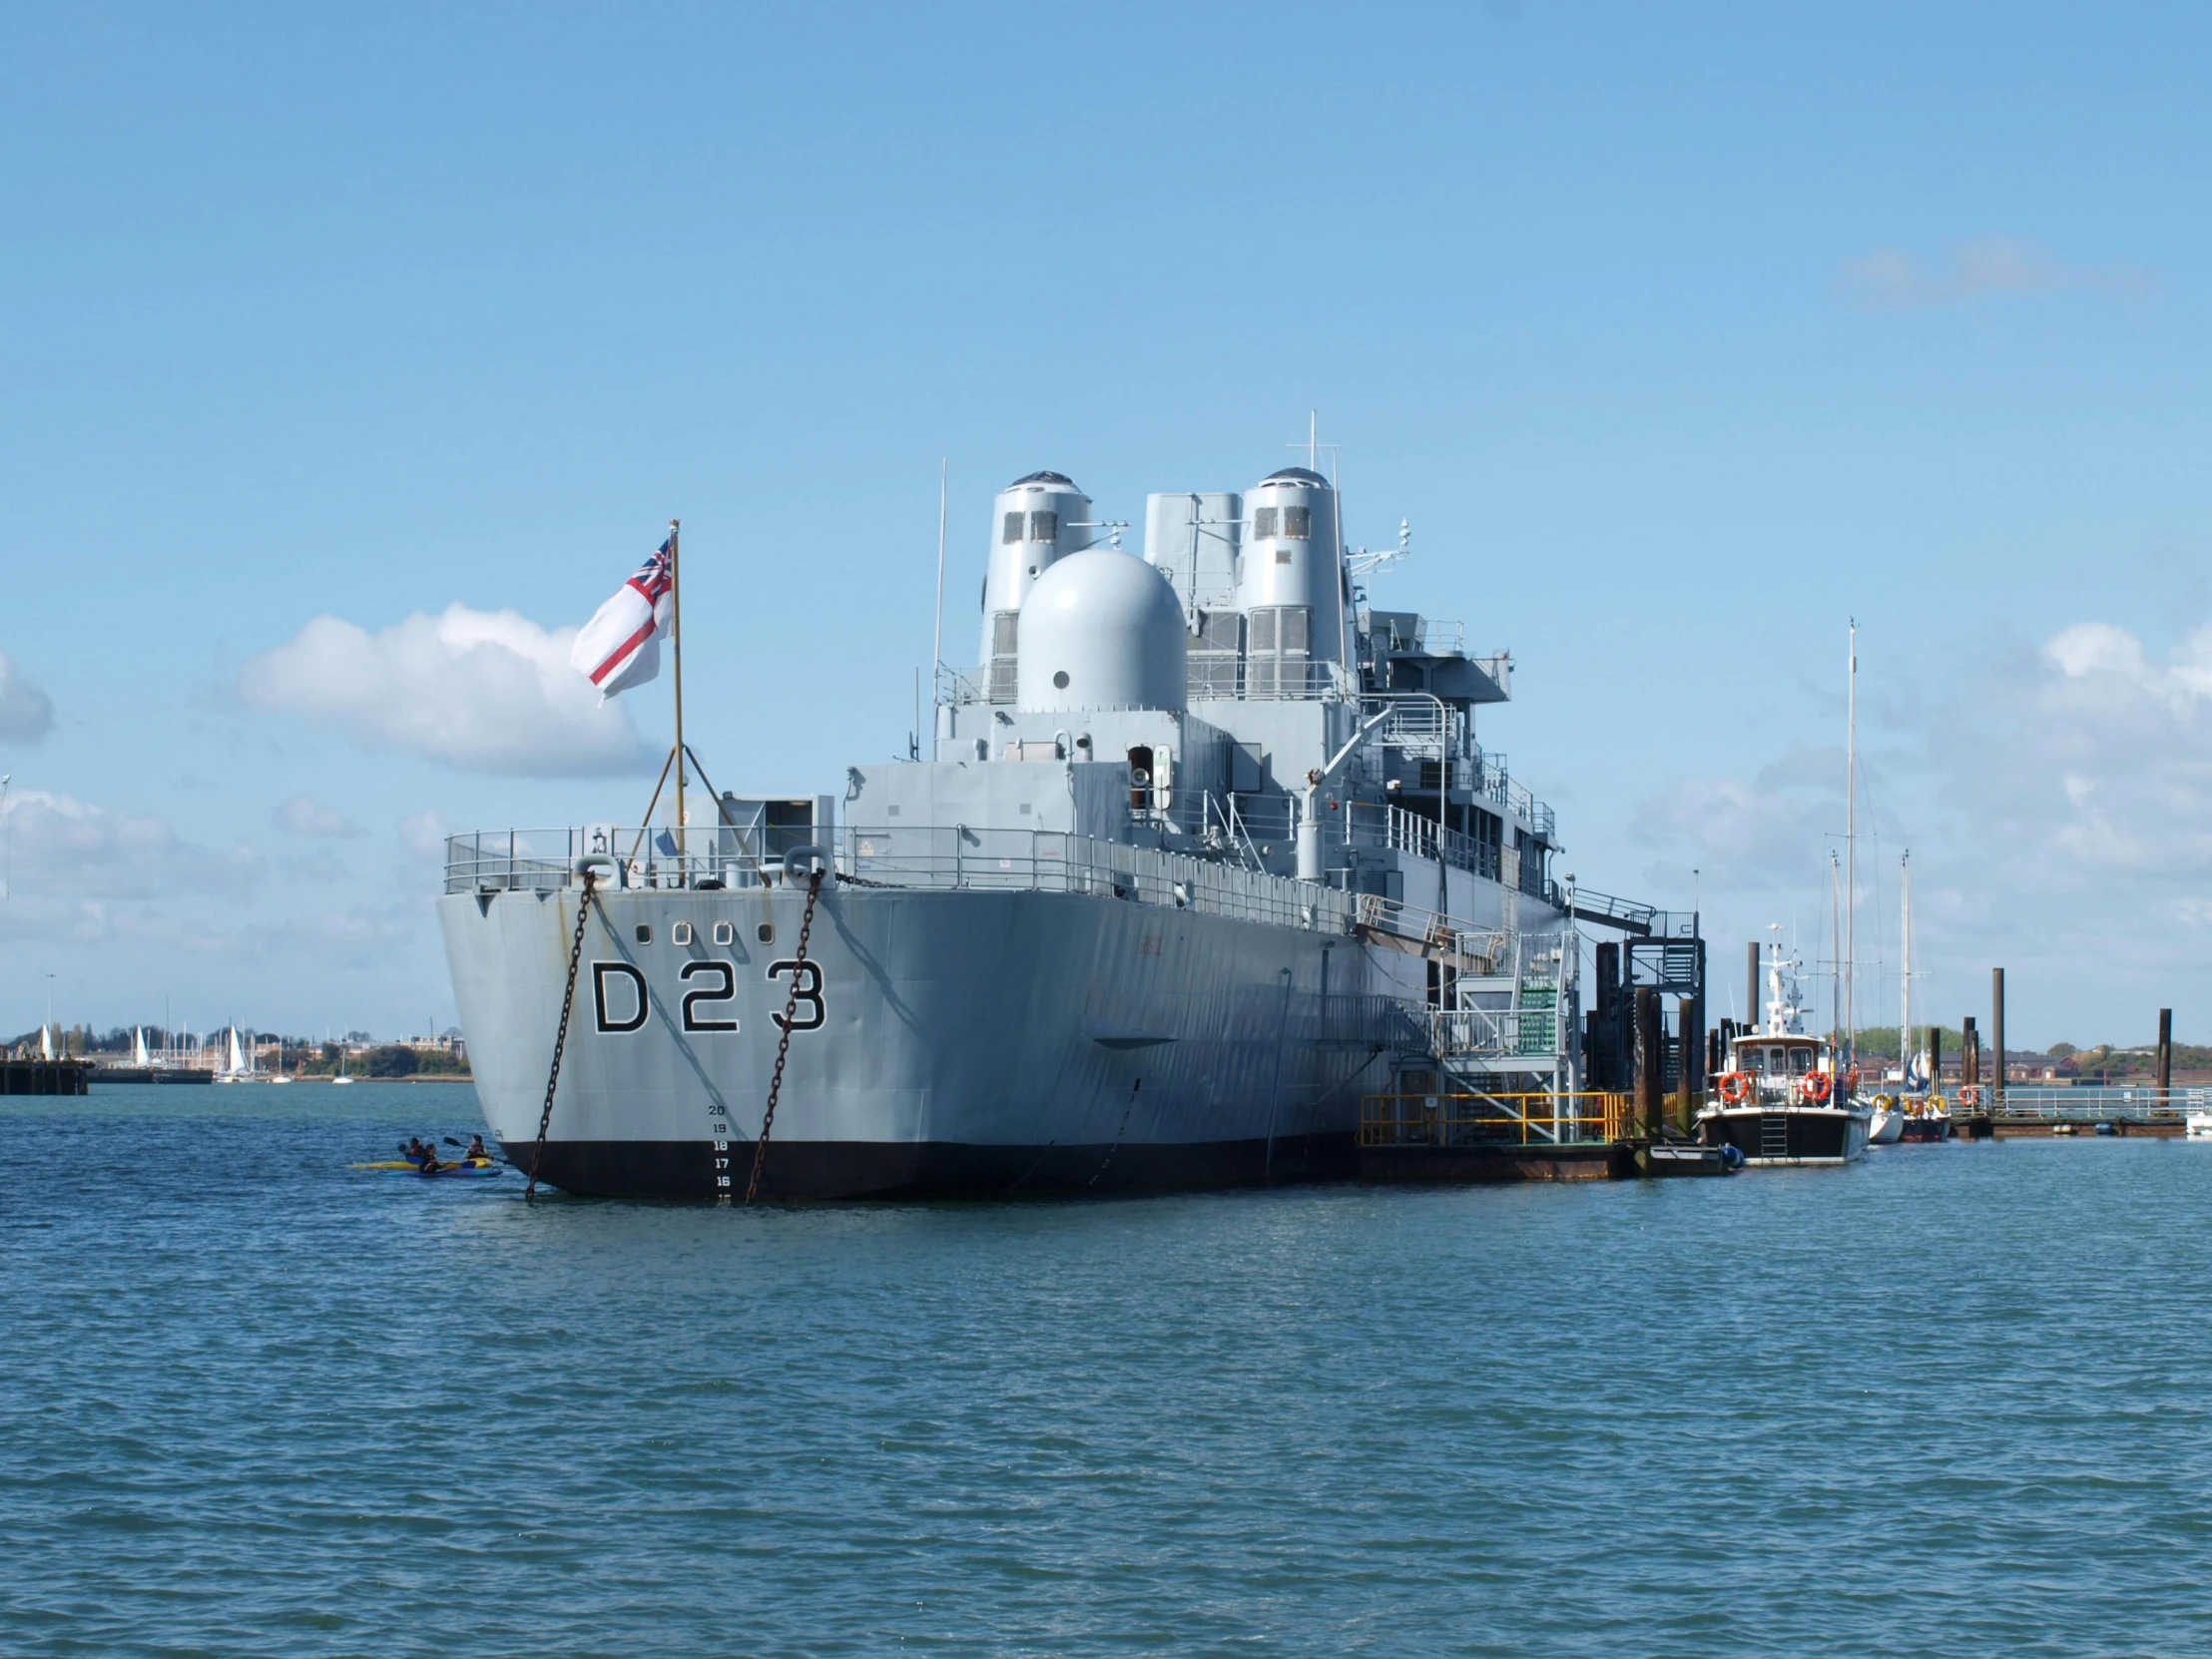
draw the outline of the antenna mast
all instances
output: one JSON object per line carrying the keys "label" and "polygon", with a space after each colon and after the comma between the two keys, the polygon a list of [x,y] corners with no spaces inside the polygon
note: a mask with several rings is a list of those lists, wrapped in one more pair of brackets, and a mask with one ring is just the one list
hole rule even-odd
{"label": "antenna mast", "polygon": [[946,497],[948,477],[948,456],[940,459],[940,500],[935,609],[932,652],[931,679],[932,738],[931,747],[932,760],[937,759],[937,744],[935,711],[939,703],[942,659],[941,650],[942,608],[944,581],[946,525]]}

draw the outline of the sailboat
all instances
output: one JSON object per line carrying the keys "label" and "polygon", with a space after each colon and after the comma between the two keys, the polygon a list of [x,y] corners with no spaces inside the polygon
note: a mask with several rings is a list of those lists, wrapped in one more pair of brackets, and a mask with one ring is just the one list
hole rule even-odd
{"label": "sailboat", "polygon": [[1940,1142],[1951,1137],[1951,1119],[1938,1088],[1928,1053],[1913,1048],[1911,1016],[1912,940],[1910,854],[1908,849],[1902,868],[1903,906],[1903,988],[1901,1006],[1901,1052],[1906,1054],[1904,1085],[1907,1097],[1897,1103],[1901,1109],[1900,1139],[1906,1142]]}
{"label": "sailboat", "polygon": [[274,1069],[270,1076],[269,1081],[274,1084],[290,1084],[294,1079],[283,1070],[283,1052],[282,1039],[279,1033],[276,1039],[276,1049]]}
{"label": "sailboat", "polygon": [[[1902,881],[1904,905],[1899,1078],[1901,1089],[1910,1087],[1912,1072],[1911,982],[1912,978],[1910,891],[1910,852],[1908,848],[1902,860]],[[1877,1097],[1869,1139],[1871,1145],[1894,1145],[1902,1138],[1906,1115],[1898,1096],[1884,1094]]]}

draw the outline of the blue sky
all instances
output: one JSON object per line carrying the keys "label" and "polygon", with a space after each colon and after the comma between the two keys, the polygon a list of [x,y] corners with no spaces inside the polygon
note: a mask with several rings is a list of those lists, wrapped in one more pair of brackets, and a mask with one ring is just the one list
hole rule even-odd
{"label": "blue sky", "polygon": [[[951,467],[948,655],[968,649],[991,492],[1040,465],[1068,471],[1117,519],[1154,489],[1241,488],[1282,462],[1313,408],[1342,450],[1353,537],[1380,545],[1409,518],[1415,552],[1377,598],[1466,622],[1471,645],[1514,650],[1517,698],[1482,733],[1559,812],[1570,866],[1589,885],[1684,905],[1693,867],[1716,935],[1796,921],[1813,951],[1840,792],[1845,617],[1858,615],[1878,912],[1895,969],[1895,853],[1914,845],[1923,996],[1947,1018],[1982,1009],[1989,964],[2009,966],[2016,1041],[2145,1041],[2164,1002],[2187,1039],[2207,1033],[2212,789],[2205,177],[2208,15],[2196,8],[1549,6],[1482,8],[757,10],[716,7],[16,8],[0,26],[0,290],[11,324],[0,336],[0,770],[12,773],[0,941],[0,1029],[34,1024],[54,972],[59,1016],[105,1025],[145,1018],[398,1031],[452,1018],[423,852],[438,829],[634,818],[651,783],[621,765],[667,737],[665,700],[634,695],[610,738],[492,699],[465,754],[436,733],[453,696],[434,617],[514,611],[519,640],[582,621],[678,515],[685,519],[691,735],[726,787],[828,787],[845,763],[900,753],[929,632],[938,459]],[[361,653],[311,669],[322,617],[360,632]],[[1894,1019],[1895,981],[1868,977],[1862,1002]]]}

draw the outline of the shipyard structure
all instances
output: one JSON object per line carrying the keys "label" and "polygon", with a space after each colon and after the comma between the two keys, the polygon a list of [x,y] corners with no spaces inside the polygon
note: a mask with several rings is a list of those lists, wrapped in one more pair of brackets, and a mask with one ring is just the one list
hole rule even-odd
{"label": "shipyard structure", "polygon": [[[939,671],[926,759],[846,768],[817,794],[716,792],[680,826],[491,831],[453,838],[439,913],[486,1121],[511,1159],[574,1193],[743,1198],[773,1095],[773,1138],[759,1165],[761,1197],[1039,1193],[1342,1178],[1354,1172],[1366,1100],[1477,1096],[1526,1139],[1589,1138],[1575,1111],[1587,1039],[1605,1067],[1633,1040],[1634,964],[1668,972],[1667,920],[1647,908],[1578,896],[1560,874],[1554,815],[1476,741],[1476,711],[1510,696],[1510,660],[1469,654],[1459,626],[1371,604],[1365,579],[1401,549],[1372,556],[1347,545],[1332,484],[1313,467],[1288,467],[1239,492],[1151,495],[1138,555],[1066,475],[1038,471],[994,499],[974,668]],[[1585,1019],[1574,916],[1622,929]],[[557,1086],[547,1093],[572,957],[578,963]]]}

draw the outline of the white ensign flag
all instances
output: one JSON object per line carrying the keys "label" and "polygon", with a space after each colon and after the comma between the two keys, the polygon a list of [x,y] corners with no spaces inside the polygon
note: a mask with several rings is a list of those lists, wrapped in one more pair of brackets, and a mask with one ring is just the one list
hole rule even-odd
{"label": "white ensign flag", "polygon": [[602,701],[657,677],[660,662],[659,639],[669,626],[672,603],[672,537],[599,609],[580,631],[571,652],[571,664],[601,690]]}

